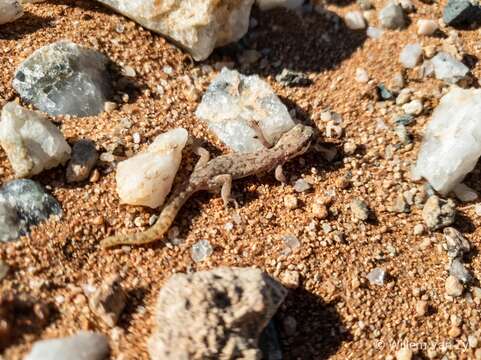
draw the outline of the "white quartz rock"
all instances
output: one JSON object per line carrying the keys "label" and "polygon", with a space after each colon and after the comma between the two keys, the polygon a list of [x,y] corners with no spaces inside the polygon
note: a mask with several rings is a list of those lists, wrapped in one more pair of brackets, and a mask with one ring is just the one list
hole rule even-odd
{"label": "white quartz rock", "polygon": [[6,104],[2,110],[0,125],[0,144],[5,151],[17,177],[27,177],[35,175],[39,173],[45,169],[49,169],[65,163],[70,157],[71,150],[63,135],[53,123],[40,113],[28,110],[13,102]]}
{"label": "white quartz rock", "polygon": [[434,67],[435,74],[436,78],[447,82],[451,84],[454,84],[465,77],[469,73],[469,68],[461,62],[457,60],[451,55],[445,52],[441,52],[433,57],[431,61]]}
{"label": "white quartz rock", "polygon": [[428,36],[433,34],[437,31],[439,27],[438,23],[434,20],[426,19],[421,19],[417,21],[417,26],[418,28],[417,33],[420,35],[424,35]]}
{"label": "white quartz rock", "polygon": [[78,360],[104,360],[108,355],[110,350],[109,349],[108,339],[104,334],[82,331],[74,335],[69,337],[38,341],[34,344],[32,350],[25,358],[25,360],[57,360],[61,359]]}
{"label": "white quartz rock", "polygon": [[409,44],[405,46],[402,50],[400,54],[400,61],[403,66],[407,68],[413,68],[420,62],[422,55],[423,51],[421,45],[417,43],[413,44]]}
{"label": "white quartz rock", "polygon": [[346,24],[346,25],[349,29],[356,30],[364,29],[366,27],[366,23],[364,18],[362,12],[358,11],[350,11],[345,15],[344,20]]}
{"label": "white quartz rock", "polygon": [[263,11],[281,7],[291,9],[295,9],[301,6],[304,2],[304,0],[256,0],[256,3],[261,10]]}
{"label": "white quartz rock", "polygon": [[12,22],[20,18],[23,14],[23,8],[20,3],[16,0],[0,0],[0,25]]}
{"label": "white quartz rock", "polygon": [[206,121],[211,131],[215,133],[219,139],[236,152],[250,152],[274,145],[284,132],[288,131],[295,125],[286,107],[279,99],[268,84],[257,76],[245,76],[234,70],[224,68],[210,85],[197,109],[196,114],[201,120]]}
{"label": "white quartz rock", "polygon": [[474,168],[481,153],[481,89],[462,89],[454,86],[440,101],[434,112],[425,132],[424,139],[418,157],[416,165],[413,170],[414,178],[424,177],[439,193],[446,194],[462,181],[467,174]]}
{"label": "white quartz rock", "polygon": [[117,191],[122,203],[133,205],[147,206],[153,208],[161,206],[171,189],[173,181],[181,163],[182,155],[182,151],[185,146],[188,139],[188,132],[182,128],[178,128],[157,136],[152,144],[148,147],[146,151],[138,154],[118,164],[116,176],[117,186]]}
{"label": "white quartz rock", "polygon": [[143,26],[155,32],[165,35],[190,52],[195,60],[205,60],[215,48],[239,40],[248,30],[250,13],[254,0],[228,0],[222,1],[212,0],[99,0],[97,0],[122,14],[134,20]]}

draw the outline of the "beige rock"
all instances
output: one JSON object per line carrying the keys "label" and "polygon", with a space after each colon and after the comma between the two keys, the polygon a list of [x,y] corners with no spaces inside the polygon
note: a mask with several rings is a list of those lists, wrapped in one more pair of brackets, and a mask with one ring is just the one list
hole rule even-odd
{"label": "beige rock", "polygon": [[160,291],[157,303],[155,319],[156,328],[149,342],[149,352],[151,360],[189,359],[260,359],[261,353],[257,346],[260,334],[285,298],[287,291],[278,283],[260,270],[255,268],[225,268],[187,274],[176,274],[171,277]]}
{"label": "beige rock", "polygon": [[446,280],[445,284],[445,288],[447,295],[454,297],[458,297],[462,295],[463,291],[463,286],[459,280],[455,277],[450,275]]}
{"label": "beige rock", "polygon": [[145,152],[136,155],[118,164],[116,176],[117,186],[117,191],[122,203],[133,205],[147,206],[153,208],[161,206],[171,189],[173,181],[180,165],[182,157],[182,151],[188,139],[188,134],[186,130],[182,128],[178,128],[167,132],[158,136]]}
{"label": "beige rock", "polygon": [[223,1],[213,0],[193,0],[187,1],[178,0],[97,0],[153,31],[165,35],[190,52],[195,60],[205,60],[215,48],[239,40],[248,30],[250,13],[254,0],[227,0]]}
{"label": "beige rock", "polygon": [[20,3],[16,0],[0,0],[0,25],[12,22],[18,19],[23,15],[23,9]]}

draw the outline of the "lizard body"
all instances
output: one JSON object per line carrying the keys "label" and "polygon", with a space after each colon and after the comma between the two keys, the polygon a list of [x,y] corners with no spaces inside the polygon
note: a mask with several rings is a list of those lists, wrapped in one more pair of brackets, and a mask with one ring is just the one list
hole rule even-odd
{"label": "lizard body", "polygon": [[232,181],[276,169],[276,178],[280,178],[282,174],[281,169],[282,164],[299,155],[303,154],[309,147],[313,133],[313,128],[302,125],[297,125],[282,136],[274,147],[249,153],[236,153],[220,156],[209,161],[209,153],[205,149],[200,149],[200,158],[189,179],[177,185],[168,199],[156,223],[150,228],[143,232],[125,235],[118,235],[106,238],[100,243],[104,249],[120,245],[138,245],[151,243],[161,238],[170,228],[177,214],[188,199],[195,193],[202,190],[217,191],[221,188],[221,193],[225,206],[229,201]]}

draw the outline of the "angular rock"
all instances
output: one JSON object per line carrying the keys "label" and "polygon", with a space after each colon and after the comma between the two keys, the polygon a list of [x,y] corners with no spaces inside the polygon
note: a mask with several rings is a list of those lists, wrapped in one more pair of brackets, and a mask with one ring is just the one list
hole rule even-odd
{"label": "angular rock", "polygon": [[210,85],[197,109],[196,114],[199,118],[207,123],[211,131],[215,133],[219,139],[236,152],[250,152],[274,145],[284,132],[288,131],[295,125],[289,114],[286,107],[279,99],[267,83],[262,80],[257,76],[245,76],[235,71],[224,68]]}
{"label": "angular rock", "polygon": [[434,111],[431,119],[425,131],[423,142],[419,152],[417,162],[412,172],[415,177],[424,177],[439,193],[446,194],[462,181],[467,174],[474,168],[481,154],[481,129],[478,124],[481,116],[481,110],[479,106],[481,102],[481,89],[463,89],[454,87],[446,95],[442,97],[439,104]]}
{"label": "angular rock", "polygon": [[417,21],[417,26],[418,30],[417,31],[418,35],[423,35],[427,36],[432,35],[437,31],[439,27],[438,23],[434,20],[426,19],[421,19]]}
{"label": "angular rock", "polygon": [[210,0],[193,0],[189,1],[177,0],[97,0],[153,31],[165,35],[171,39],[191,53],[195,60],[205,60],[215,48],[238,40],[244,36],[248,29],[250,13],[254,0],[228,0],[224,1]]}
{"label": "angular rock", "polygon": [[380,11],[379,16],[379,20],[381,24],[384,28],[391,29],[400,29],[404,27],[406,23],[405,18],[404,12],[400,5],[396,4],[395,2],[391,1]]}
{"label": "angular rock", "polygon": [[471,246],[467,239],[457,230],[451,227],[446,227],[443,231],[446,242],[448,254],[448,257],[452,259],[457,258],[463,258],[465,254],[466,254],[471,250]]}
{"label": "angular rock", "polygon": [[454,258],[451,262],[449,269],[449,274],[457,279],[461,282],[465,284],[470,283],[473,279],[473,277],[470,272],[466,269],[464,263],[458,258]]}
{"label": "angular rock", "polygon": [[156,309],[156,329],[149,342],[149,352],[152,360],[185,359],[261,359],[261,352],[258,347],[260,334],[285,298],[287,291],[278,283],[260,270],[253,268],[218,268],[210,271],[204,271],[188,274],[176,274],[171,277],[160,291]]}
{"label": "angular rock", "polygon": [[416,44],[409,44],[405,46],[402,50],[400,54],[400,61],[403,66],[407,68],[414,68],[420,61],[422,56],[423,50],[420,44],[418,43],[414,43]]}
{"label": "angular rock", "polygon": [[466,77],[469,72],[469,68],[461,62],[457,60],[450,54],[444,52],[440,52],[430,60],[433,66],[436,78],[444,81],[450,84],[455,84]]}
{"label": "angular rock", "polygon": [[70,182],[79,182],[84,180],[88,178],[90,173],[95,166],[98,159],[98,153],[93,142],[89,140],[81,140],[76,142],[73,146],[72,153],[72,157],[68,165],[66,173],[67,181]]}
{"label": "angular rock", "polygon": [[52,115],[58,115],[67,114],[75,116],[92,116],[101,113],[104,109],[104,105],[111,93],[111,82],[106,67],[109,61],[104,55],[94,50],[85,48],[68,41],[60,41],[40,48],[21,63],[14,76],[13,85],[24,101],[32,104],[42,111]]}
{"label": "angular rock", "polygon": [[385,281],[385,278],[386,274],[384,270],[380,268],[375,268],[367,274],[367,278],[370,284],[374,285],[383,286]]}
{"label": "angular rock", "polygon": [[302,86],[310,85],[312,82],[307,75],[301,72],[289,70],[290,69],[283,69],[281,73],[280,74],[276,76],[276,81],[284,85],[289,87]]}
{"label": "angular rock", "polygon": [[37,174],[41,172],[45,169],[49,169],[65,163],[70,157],[71,150],[63,135],[53,123],[40,113],[28,110],[14,102],[10,102],[3,106],[0,125],[0,144],[5,151],[17,177],[29,177]]}
{"label": "angular rock", "polygon": [[91,310],[95,314],[104,322],[111,327],[115,326],[125,306],[127,298],[125,293],[120,284],[120,278],[117,276],[108,277],[95,292],[89,296],[89,305]]}
{"label": "angular rock", "polygon": [[468,0],[448,0],[444,8],[443,13],[443,20],[446,25],[456,26],[458,25],[469,24],[479,20],[480,16],[480,10],[478,6]]}
{"label": "angular rock", "polygon": [[81,331],[74,335],[69,337],[47,340],[36,341],[33,346],[32,350],[25,358],[25,360],[57,360],[61,359],[78,360],[105,360],[110,351],[107,337],[105,335],[98,333]]}
{"label": "angular rock", "polygon": [[0,241],[11,241],[27,233],[29,228],[47,219],[51,216],[61,216],[62,212],[60,204],[50,195],[45,192],[41,186],[32,180],[24,179],[10,181],[0,189],[0,217],[5,220],[4,226],[0,232]]}
{"label": "angular rock", "polygon": [[263,11],[270,10],[274,8],[281,8],[279,7],[290,9],[295,9],[301,6],[304,2],[304,0],[256,0],[256,3],[259,8]]}
{"label": "angular rock", "polygon": [[117,169],[116,177],[117,185],[117,189],[121,202],[125,204],[147,206],[153,208],[161,206],[171,189],[173,181],[181,163],[182,155],[182,151],[185,146],[188,139],[188,134],[186,130],[182,128],[177,128],[157,136],[147,150],[119,163]]}
{"label": "angular rock", "polygon": [[357,220],[366,221],[369,217],[369,209],[366,203],[362,200],[358,199],[354,199],[350,204],[350,206],[351,212],[353,217]]}
{"label": "angular rock", "polygon": [[203,261],[207,259],[213,252],[213,249],[211,245],[208,240],[200,240],[193,245],[191,249],[191,256],[194,261],[198,263]]}
{"label": "angular rock", "polygon": [[436,230],[450,225],[454,222],[456,211],[454,202],[450,199],[446,201],[442,199],[435,195],[431,195],[425,204],[423,209],[422,214],[423,219],[430,230]]}
{"label": "angular rock", "polygon": [[0,0],[0,25],[12,22],[23,16],[23,9],[21,4],[16,0]]}

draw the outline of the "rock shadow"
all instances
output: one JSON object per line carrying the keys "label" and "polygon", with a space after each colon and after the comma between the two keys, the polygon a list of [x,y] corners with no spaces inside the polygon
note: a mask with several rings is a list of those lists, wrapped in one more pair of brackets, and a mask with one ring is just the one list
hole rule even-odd
{"label": "rock shadow", "polygon": [[351,335],[343,326],[342,320],[335,308],[333,302],[327,303],[320,297],[304,289],[300,288],[295,290],[290,291],[281,309],[276,316],[276,320],[278,324],[285,324],[287,316],[295,319],[297,324],[295,334],[288,334],[286,326],[280,326],[280,339],[282,350],[284,360],[305,359],[305,360],[314,359],[318,360],[327,359],[338,351],[342,343],[351,339]]}
{"label": "rock shadow", "polygon": [[48,28],[52,27],[51,21],[53,21],[53,17],[45,16],[46,17],[35,15],[27,11],[26,10],[22,17],[11,23],[3,24],[5,25],[0,26],[0,40],[20,40],[25,36],[33,33],[43,28]]}
{"label": "rock shadow", "polygon": [[326,10],[321,14],[314,11],[304,13],[300,15],[293,11],[284,9],[276,9],[263,12],[257,9],[253,9],[252,18],[257,20],[258,25],[250,30],[238,43],[216,50],[211,58],[215,61],[224,56],[238,59],[246,49],[258,51],[263,59],[247,66],[239,66],[245,74],[258,74],[264,76],[279,74],[285,68],[293,71],[314,72],[320,72],[336,68],[344,60],[350,57],[366,40],[366,31],[355,31],[347,28],[342,18],[333,12]]}

